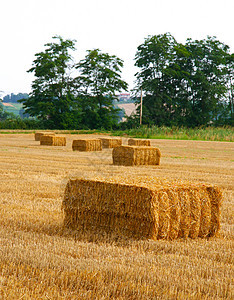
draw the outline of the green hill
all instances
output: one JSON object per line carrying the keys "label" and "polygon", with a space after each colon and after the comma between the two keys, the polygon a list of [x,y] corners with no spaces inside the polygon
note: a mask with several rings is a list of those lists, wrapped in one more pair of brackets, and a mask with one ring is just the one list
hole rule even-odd
{"label": "green hill", "polygon": [[15,103],[11,102],[7,103],[3,102],[3,104],[2,102],[4,110],[10,113],[14,113],[15,115],[20,116],[20,111],[22,108],[22,104],[20,103]]}

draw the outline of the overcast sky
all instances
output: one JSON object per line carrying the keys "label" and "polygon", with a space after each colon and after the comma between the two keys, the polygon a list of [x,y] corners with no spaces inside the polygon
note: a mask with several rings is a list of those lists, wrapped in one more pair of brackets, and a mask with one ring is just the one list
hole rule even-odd
{"label": "overcast sky", "polygon": [[106,0],[1,0],[0,5],[0,91],[2,96],[9,93],[30,92],[33,75],[26,72],[32,65],[35,53],[45,50],[44,44],[51,41],[52,36],[59,35],[66,39],[75,39],[77,51],[72,54],[76,62],[85,57],[85,50],[97,48],[104,52],[115,55],[124,60],[123,79],[128,82],[130,87],[133,87],[134,75],[137,70],[134,66],[134,58],[137,48],[148,35],[162,34],[169,32],[178,42],[185,43],[187,38],[198,39],[204,39],[208,36],[216,36],[218,40],[230,46],[230,50],[234,53],[234,0],[143,0],[120,0],[116,1]]}

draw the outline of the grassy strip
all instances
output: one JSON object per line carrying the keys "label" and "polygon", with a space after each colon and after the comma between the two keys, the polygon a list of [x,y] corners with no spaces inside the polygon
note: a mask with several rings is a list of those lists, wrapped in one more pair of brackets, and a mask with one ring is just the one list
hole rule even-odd
{"label": "grassy strip", "polygon": [[215,141],[224,141],[233,142],[234,138],[234,127],[217,127],[195,128],[189,128],[167,127],[159,127],[153,126],[151,127],[143,127],[135,129],[131,129],[123,131],[112,131],[112,135],[122,136],[125,135],[136,138],[162,139],[167,139],[188,140],[192,140]]}
{"label": "grassy strip", "polygon": [[35,130],[10,130],[6,129],[4,130],[0,130],[0,134],[30,134],[35,132]]}
{"label": "grassy strip", "polygon": [[[106,134],[114,136],[124,136],[136,138],[161,139],[189,140],[215,141],[219,141],[234,142],[234,128],[229,126],[223,127],[213,127],[199,128],[195,128],[163,127],[165,126],[159,127],[154,126],[150,127],[143,126],[135,129],[119,130],[111,130],[113,131],[104,130],[54,130],[55,133],[62,134]],[[26,134],[35,133],[35,130],[9,130],[1,130],[0,134]]]}
{"label": "grassy strip", "polygon": [[110,134],[110,131],[104,130],[66,130],[60,130],[44,129],[30,130],[14,129],[16,130],[10,129],[2,129],[4,130],[0,130],[0,134],[31,134],[36,132],[51,131],[49,132],[54,131],[55,133],[62,134]]}

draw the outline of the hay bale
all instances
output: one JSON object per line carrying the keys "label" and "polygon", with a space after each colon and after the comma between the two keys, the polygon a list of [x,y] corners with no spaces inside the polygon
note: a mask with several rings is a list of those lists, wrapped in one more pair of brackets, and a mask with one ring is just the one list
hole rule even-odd
{"label": "hay bale", "polygon": [[218,231],[219,231],[220,227],[220,215],[221,215],[220,211],[222,195],[221,190],[217,189],[216,189],[213,187],[207,187],[207,191],[209,195],[211,207],[211,218],[210,223],[211,221],[211,226],[209,231],[208,236],[215,236]]}
{"label": "hay bale", "polygon": [[211,207],[210,196],[207,191],[206,189],[205,189],[200,192],[201,214],[201,220],[200,224],[199,237],[203,238],[207,236],[210,232],[211,220]]}
{"label": "hay bale", "polygon": [[164,190],[158,192],[158,200],[157,198],[158,204],[158,214],[159,218],[158,227],[158,234],[157,238],[167,239],[168,235],[169,235],[170,223],[170,211],[169,198],[167,192]]}
{"label": "hay bale", "polygon": [[40,139],[40,145],[57,146],[66,146],[66,138],[64,137],[56,136],[46,135],[42,135]]}
{"label": "hay bale", "polygon": [[73,151],[101,151],[102,149],[102,143],[100,139],[80,139],[76,140],[73,140],[72,147]]}
{"label": "hay bale", "polygon": [[35,135],[35,141],[40,141],[41,136],[45,135],[49,135],[53,136],[56,134],[53,132],[36,132]]}
{"label": "hay bale", "polygon": [[120,138],[100,138],[100,139],[102,142],[102,147],[105,148],[114,148],[122,145],[122,139]]}
{"label": "hay bale", "polygon": [[[120,177],[82,179],[70,179],[66,186],[62,207],[64,211],[64,226],[76,230],[88,230],[95,233],[100,232],[113,233],[129,237],[172,240],[178,238],[196,238],[199,236],[204,237],[217,234],[220,227],[220,209],[222,193],[218,187],[210,186],[202,184],[193,184],[189,182],[172,181],[160,180],[156,178],[148,177],[143,178],[139,177],[129,178]],[[207,206],[210,206],[212,218],[207,218],[205,213],[202,212],[203,206],[200,204],[207,198]],[[199,232],[206,233],[200,236]]]}
{"label": "hay bale", "polygon": [[187,188],[183,188],[178,190],[178,194],[180,201],[180,214],[181,214],[179,231],[178,233],[178,237],[182,237],[186,238],[189,236],[191,223],[190,213],[191,209],[190,204],[190,196]]}
{"label": "hay bale", "polygon": [[190,228],[189,237],[193,238],[197,238],[199,234],[200,228],[201,210],[200,194],[196,190],[192,189],[187,192],[189,192],[190,202],[190,217],[191,223]]}
{"label": "hay bale", "polygon": [[128,145],[133,146],[151,146],[150,140],[142,139],[128,139]]}
{"label": "hay bale", "polygon": [[160,163],[161,153],[159,149],[155,147],[139,146],[121,146],[114,148],[112,154],[113,160],[113,164],[116,165],[132,166],[135,165],[159,165]]}
{"label": "hay bale", "polygon": [[180,201],[179,196],[177,191],[173,189],[168,189],[167,192],[169,199],[170,218],[170,224],[168,238],[170,240],[176,239],[178,237],[180,226],[181,216]]}

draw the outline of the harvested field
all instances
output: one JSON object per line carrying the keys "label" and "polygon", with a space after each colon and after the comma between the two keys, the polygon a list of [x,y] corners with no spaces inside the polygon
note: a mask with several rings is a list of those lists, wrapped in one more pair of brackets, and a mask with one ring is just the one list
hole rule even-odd
{"label": "harvested field", "polygon": [[[0,134],[0,295],[0,299],[232,299],[234,270],[233,265],[233,206],[234,176],[233,167],[234,145],[229,142],[209,142],[165,140],[151,140],[151,145],[160,149],[163,155],[159,166],[116,166],[112,164],[112,149],[104,149],[100,152],[80,152],[79,155],[72,151],[72,140],[88,136],[67,135],[67,146],[61,147],[39,146],[34,139],[34,134]],[[64,216],[61,207],[68,178],[83,176],[84,178],[97,177],[124,176],[130,177],[136,175],[141,177],[150,176],[170,180],[195,181],[199,184],[216,185],[223,189],[223,200],[221,208],[221,227],[217,237],[188,239],[181,238],[174,240],[127,239],[115,234],[108,236],[102,233],[91,234],[88,230],[72,231],[63,227]],[[127,145],[127,139],[123,138],[123,144]],[[96,139],[102,136],[91,136]],[[196,233],[196,222],[193,229]]]}

